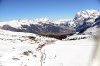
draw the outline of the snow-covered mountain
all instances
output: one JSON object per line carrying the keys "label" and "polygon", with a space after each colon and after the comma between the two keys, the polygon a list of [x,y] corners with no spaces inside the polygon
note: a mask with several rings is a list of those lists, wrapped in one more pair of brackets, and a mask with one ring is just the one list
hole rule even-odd
{"label": "snow-covered mountain", "polygon": [[97,22],[95,21],[100,15],[100,10],[83,10],[79,12],[75,15],[75,16],[74,20],[73,20],[76,25],[75,29],[76,27],[76,32],[78,32],[82,33],[86,30],[91,27],[93,27],[93,25]]}
{"label": "snow-covered mountain", "polygon": [[72,35],[76,33],[76,32],[83,33],[88,29],[89,29],[95,25],[99,24],[98,23],[96,20],[100,15],[100,10],[83,10],[81,11],[80,11],[76,14],[74,19],[72,20],[60,20],[62,19],[56,20],[51,20],[47,18],[43,18],[30,20],[26,19],[15,20],[4,22],[0,22],[0,28],[3,29],[12,31],[23,32],[33,33],[45,36],[53,37],[59,39],[67,38],[65,37],[68,35]]}
{"label": "snow-covered mountain", "polygon": [[38,18],[31,20],[29,19],[25,19],[13,20],[2,22],[1,21],[0,26],[7,25],[8,25],[15,28],[21,28],[22,25],[28,25],[29,26],[31,24],[39,24],[44,23],[48,24],[49,23],[49,19],[47,18]]}
{"label": "snow-covered mountain", "polygon": [[46,18],[43,19],[42,17],[41,19],[29,20],[15,20],[8,22],[1,22],[0,25],[1,27],[0,28],[3,29],[13,31],[22,32],[26,32],[33,33],[41,35],[53,37],[58,39],[62,39],[63,37],[60,36],[70,35],[75,33],[75,30],[71,28],[69,28],[66,26],[62,27],[63,25],[52,23],[54,22],[49,22],[51,21]]}
{"label": "snow-covered mountain", "polygon": [[93,24],[95,20],[99,15],[100,17],[100,10],[81,10],[83,11],[79,11],[75,16],[74,20],[77,25],[82,25],[84,21],[88,23],[89,23]]}

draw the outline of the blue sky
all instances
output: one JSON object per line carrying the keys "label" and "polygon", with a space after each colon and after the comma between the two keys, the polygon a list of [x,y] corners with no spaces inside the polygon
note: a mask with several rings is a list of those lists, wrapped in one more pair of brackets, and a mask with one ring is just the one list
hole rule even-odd
{"label": "blue sky", "polygon": [[26,18],[30,19],[35,18],[40,18],[44,17],[43,18],[45,17],[54,19],[61,18],[67,18],[65,19],[73,18],[78,11],[88,9],[95,9],[99,10],[100,9],[100,5],[99,0],[0,0],[0,20],[8,20],[15,19]]}

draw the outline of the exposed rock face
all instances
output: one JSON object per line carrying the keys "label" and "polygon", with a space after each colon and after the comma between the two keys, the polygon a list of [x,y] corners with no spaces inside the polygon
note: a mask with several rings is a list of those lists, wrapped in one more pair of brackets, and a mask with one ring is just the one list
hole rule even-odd
{"label": "exposed rock face", "polygon": [[95,19],[95,25],[94,23],[93,27],[96,26],[98,28],[100,28],[100,15],[99,17]]}

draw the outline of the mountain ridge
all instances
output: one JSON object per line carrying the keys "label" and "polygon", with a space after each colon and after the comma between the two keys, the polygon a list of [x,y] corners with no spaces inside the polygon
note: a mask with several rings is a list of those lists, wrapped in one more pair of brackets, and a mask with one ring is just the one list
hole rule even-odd
{"label": "mountain ridge", "polygon": [[[73,20],[61,20],[60,22],[60,19],[56,21],[49,20],[48,18],[43,18],[31,20],[25,19],[27,20],[13,20],[8,22],[4,22],[0,23],[0,28],[6,30],[21,32],[26,32],[33,33],[45,36],[53,37],[58,39],[59,38],[63,39],[62,36],[65,38],[69,35],[72,35],[76,33],[76,32],[83,33],[88,29],[92,27],[94,26],[92,25],[96,25],[99,23],[95,21],[97,20],[96,19],[100,16],[100,10],[83,10],[78,12],[77,12]],[[57,22],[59,23],[56,23]]]}

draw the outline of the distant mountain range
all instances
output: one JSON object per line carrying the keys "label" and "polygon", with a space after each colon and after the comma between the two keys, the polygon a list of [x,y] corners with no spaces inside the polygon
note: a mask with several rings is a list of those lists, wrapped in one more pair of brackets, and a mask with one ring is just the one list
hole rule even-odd
{"label": "distant mountain range", "polygon": [[86,34],[93,34],[95,30],[95,29],[100,27],[100,10],[83,10],[81,11],[76,14],[74,19],[70,20],[61,20],[53,21],[46,18],[43,18],[31,20],[24,19],[26,20],[15,20],[4,22],[0,22],[0,28],[6,30],[21,32],[24,32],[33,33],[45,36],[53,37],[59,39],[66,38],[66,36],[75,34],[77,32],[83,34],[83,33]]}

